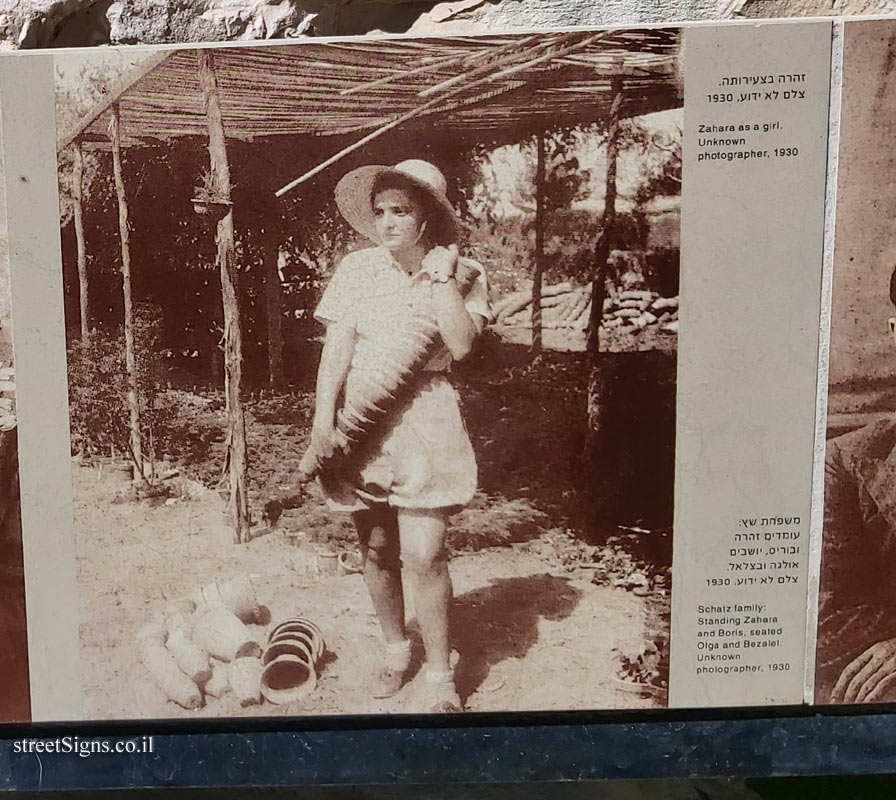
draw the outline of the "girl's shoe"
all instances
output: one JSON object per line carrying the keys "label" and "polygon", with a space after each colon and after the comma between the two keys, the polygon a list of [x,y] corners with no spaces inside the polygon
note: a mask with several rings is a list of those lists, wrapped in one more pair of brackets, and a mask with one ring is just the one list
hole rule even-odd
{"label": "girl's shoe", "polygon": [[384,699],[394,696],[404,685],[411,661],[411,644],[409,640],[387,645],[386,664],[375,679],[372,689],[372,696],[377,699]]}
{"label": "girl's shoe", "polygon": [[407,668],[398,669],[386,666],[380,672],[375,679],[372,690],[372,696],[377,699],[385,699],[394,696],[404,686]]}
{"label": "girl's shoe", "polygon": [[453,673],[436,673],[427,671],[424,677],[427,691],[427,708],[430,713],[460,713],[464,711],[463,704],[456,688],[453,678]]}

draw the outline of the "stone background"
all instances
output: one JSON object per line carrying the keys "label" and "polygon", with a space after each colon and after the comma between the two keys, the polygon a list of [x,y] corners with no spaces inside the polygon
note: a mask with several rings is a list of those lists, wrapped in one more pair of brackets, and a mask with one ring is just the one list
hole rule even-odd
{"label": "stone background", "polygon": [[655,22],[659,23],[727,18],[896,13],[896,0],[450,0],[438,3],[400,0],[0,0],[0,48],[38,48],[124,44],[288,38],[306,35],[345,35],[369,32],[468,33],[510,28]]}

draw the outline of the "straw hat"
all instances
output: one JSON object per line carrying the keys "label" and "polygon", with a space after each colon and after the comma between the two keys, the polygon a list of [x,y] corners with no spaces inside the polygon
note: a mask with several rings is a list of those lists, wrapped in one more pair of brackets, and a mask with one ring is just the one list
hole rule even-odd
{"label": "straw hat", "polygon": [[[447,182],[442,172],[431,163],[417,159],[409,159],[393,166],[371,165],[358,168],[346,174],[338,183],[335,189],[335,201],[340,212],[354,229],[372,241],[377,239],[376,227],[371,194],[377,182],[384,177],[394,177],[417,188],[431,200],[427,213],[428,232],[434,242],[446,244],[456,241],[458,230],[458,222],[455,210],[447,198]],[[432,219],[434,213],[438,218]]]}

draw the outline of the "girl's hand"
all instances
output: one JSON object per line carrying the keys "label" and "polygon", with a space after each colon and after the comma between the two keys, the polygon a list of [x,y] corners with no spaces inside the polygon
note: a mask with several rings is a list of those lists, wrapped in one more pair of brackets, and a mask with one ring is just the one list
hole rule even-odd
{"label": "girl's hand", "polygon": [[342,446],[341,437],[332,420],[315,418],[312,426],[311,439],[309,448],[309,452],[313,452],[319,459],[327,459],[331,457],[336,450]]}
{"label": "girl's hand", "polygon": [[422,260],[422,270],[428,273],[432,281],[443,283],[454,277],[458,263],[459,253],[457,245],[453,244],[448,247],[438,246],[429,251]]}

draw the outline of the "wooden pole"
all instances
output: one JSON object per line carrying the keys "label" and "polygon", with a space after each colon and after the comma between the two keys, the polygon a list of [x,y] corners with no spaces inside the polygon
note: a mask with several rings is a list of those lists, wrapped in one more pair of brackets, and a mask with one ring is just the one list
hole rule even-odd
{"label": "wooden pole", "polygon": [[[234,528],[234,539],[238,544],[249,540],[249,523],[247,487],[248,468],[245,418],[240,396],[242,357],[242,344],[237,289],[237,278],[233,214],[232,209],[218,222],[216,231],[217,261],[220,272],[224,322],[224,353],[227,426],[227,448],[226,465],[229,471],[231,520]],[[201,48],[198,52],[199,74],[208,126],[210,168],[220,200],[231,202],[231,180],[222,115],[212,51]]]}
{"label": "wooden pole", "polygon": [[124,317],[125,355],[127,382],[127,405],[129,413],[131,455],[139,474],[143,475],[142,443],[135,348],[135,326],[132,293],[128,209],[122,166],[121,143],[121,129],[119,105],[115,103],[112,107],[110,126],[110,134],[112,146],[114,180],[118,206],[119,227],[122,263],[121,262]]}
{"label": "wooden pole", "polygon": [[595,360],[599,351],[599,331],[603,315],[603,306],[606,293],[606,280],[609,256],[616,216],[618,139],[623,91],[623,79],[616,77],[612,83],[612,96],[607,127],[607,146],[605,192],[605,203],[598,242],[595,248],[592,287],[592,304],[589,330],[588,351]]}
{"label": "wooden pole", "polygon": [[[550,49],[570,41],[576,34],[565,34],[561,33],[549,41],[538,41],[533,47],[509,54],[505,60],[497,57],[499,51],[493,50],[491,56],[483,66],[468,70],[463,70],[459,74],[418,91],[418,96],[424,98],[443,91],[459,84],[469,84],[470,80],[484,74],[490,79],[504,75],[502,65],[506,65],[506,69],[513,69],[520,65],[519,58],[525,59],[525,64],[529,64],[536,59],[548,59],[557,55],[558,51]],[[531,42],[539,37],[528,37]],[[559,53],[566,52],[562,49]]]}
{"label": "wooden pole", "polygon": [[544,132],[539,132],[536,137],[536,155],[535,200],[536,205],[535,218],[535,256],[533,272],[532,301],[532,353],[537,356],[542,350],[542,280],[544,265],[544,230],[545,198],[545,147]]}
{"label": "wooden pole", "polygon": [[595,247],[592,272],[591,311],[588,326],[588,353],[590,364],[587,399],[588,429],[585,444],[591,474],[602,478],[592,483],[594,521],[601,526],[609,525],[618,510],[618,500],[623,479],[618,470],[618,452],[611,444],[613,439],[608,437],[607,420],[609,405],[616,394],[610,389],[617,380],[618,361],[613,354],[600,352],[600,328],[603,316],[609,255],[614,236],[617,189],[616,183],[619,129],[623,91],[622,78],[613,78],[611,99],[607,127],[607,147],[604,209],[598,241]]}
{"label": "wooden pole", "polygon": [[73,151],[72,197],[73,201],[73,220],[76,238],[79,288],[80,322],[80,331],[82,340],[87,338],[89,331],[89,291],[86,252],[86,244],[83,220],[83,153],[80,141],[75,144]]}
{"label": "wooden pole", "polygon": [[537,36],[531,36],[512,41],[505,45],[486,48],[459,56],[449,56],[403,72],[391,74],[373,81],[353,86],[340,91],[340,95],[348,95],[404,80],[410,77],[424,73],[439,70],[459,63],[462,64],[484,60],[494,61],[494,59],[505,52],[520,49],[537,39]]}
{"label": "wooden pole", "polygon": [[282,301],[281,281],[279,271],[279,243],[275,226],[268,220],[263,231],[263,275],[265,299],[268,354],[268,377],[270,387],[283,385],[283,343],[281,321]]}

